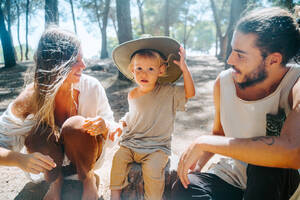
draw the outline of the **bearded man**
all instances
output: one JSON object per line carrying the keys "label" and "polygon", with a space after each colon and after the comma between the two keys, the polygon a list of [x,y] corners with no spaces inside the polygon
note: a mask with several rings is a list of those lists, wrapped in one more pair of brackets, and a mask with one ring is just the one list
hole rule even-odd
{"label": "bearded man", "polygon": [[[215,82],[214,89],[215,119],[212,134],[199,137],[182,155],[178,167],[178,175],[180,180],[175,183],[172,190],[172,199],[178,199],[249,200],[284,200],[289,199],[299,185],[299,174],[296,169],[300,169],[300,69],[297,64],[300,60],[300,31],[295,19],[288,11],[280,8],[266,8],[252,11],[240,19],[235,29],[231,44],[232,51],[227,61],[231,68],[220,73]],[[202,168],[214,154],[220,154],[228,157],[222,159],[205,173],[199,172]]]}

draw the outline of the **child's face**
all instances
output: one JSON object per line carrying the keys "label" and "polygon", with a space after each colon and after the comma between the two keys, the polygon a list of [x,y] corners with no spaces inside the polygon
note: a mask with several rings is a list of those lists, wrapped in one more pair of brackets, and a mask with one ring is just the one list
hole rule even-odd
{"label": "child's face", "polygon": [[142,87],[148,87],[146,88],[152,87],[154,88],[158,78],[160,76],[164,73],[164,66],[159,66],[159,62],[158,59],[136,55],[133,59],[133,63],[132,72],[134,76],[134,78],[137,84]]}

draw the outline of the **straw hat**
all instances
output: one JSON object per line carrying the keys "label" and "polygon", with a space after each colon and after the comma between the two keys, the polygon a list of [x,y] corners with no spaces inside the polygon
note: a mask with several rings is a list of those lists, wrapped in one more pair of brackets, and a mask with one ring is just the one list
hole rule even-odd
{"label": "straw hat", "polygon": [[121,73],[123,74],[129,79],[133,81],[134,79],[133,75],[129,68],[130,61],[132,54],[141,49],[150,49],[156,51],[158,51],[166,57],[167,59],[171,54],[166,71],[166,75],[158,78],[158,82],[163,83],[176,81],[181,75],[182,73],[181,69],[172,60],[180,60],[179,52],[180,44],[175,40],[171,38],[159,36],[160,37],[150,37],[133,40],[123,43],[118,46],[113,50],[112,55],[114,62]]}

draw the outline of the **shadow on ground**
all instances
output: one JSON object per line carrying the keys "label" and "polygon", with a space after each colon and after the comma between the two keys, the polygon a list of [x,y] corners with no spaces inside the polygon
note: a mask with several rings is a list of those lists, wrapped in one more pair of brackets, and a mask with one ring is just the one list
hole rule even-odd
{"label": "shadow on ground", "polygon": [[[44,196],[48,190],[49,186],[49,184],[44,181],[40,182],[42,183],[35,183],[31,182],[27,183],[20,193],[16,196],[14,200],[42,200]],[[81,181],[71,180],[65,180],[62,188],[61,197],[62,200],[81,200],[83,186]],[[99,200],[103,200],[103,197],[100,197]]]}

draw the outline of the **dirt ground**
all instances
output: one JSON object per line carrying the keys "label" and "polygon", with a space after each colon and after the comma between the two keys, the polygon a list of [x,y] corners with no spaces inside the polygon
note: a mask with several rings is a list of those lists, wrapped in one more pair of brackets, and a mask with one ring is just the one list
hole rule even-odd
{"label": "dirt ground", "polygon": [[[175,130],[172,143],[171,169],[176,169],[179,156],[196,137],[205,134],[209,134],[212,127],[214,110],[213,105],[212,88],[216,77],[224,67],[224,64],[219,62],[217,59],[211,56],[200,56],[198,57],[192,57],[188,58],[188,64],[194,80],[196,89],[196,96],[188,102],[186,112],[178,112],[176,117]],[[127,96],[127,92],[135,85],[124,81],[118,81],[117,76],[118,72],[116,68],[111,66],[111,60],[106,60],[99,62],[94,61],[89,63],[85,73],[96,77],[102,84],[105,88],[110,104],[115,115],[117,121],[128,111]],[[18,66],[11,69],[0,69],[0,114],[5,111],[7,106],[19,93],[23,87],[23,78],[28,67],[34,63],[29,62],[22,63]],[[24,188],[24,186],[30,184],[23,171],[17,168],[9,167],[0,167],[0,200],[8,200],[16,198]],[[108,189],[110,165],[113,151],[117,150],[113,147],[105,157],[105,162],[101,169],[95,171],[100,177],[100,184],[99,193],[105,199],[109,199],[110,194]],[[183,84],[183,80],[178,80],[177,84]]]}

